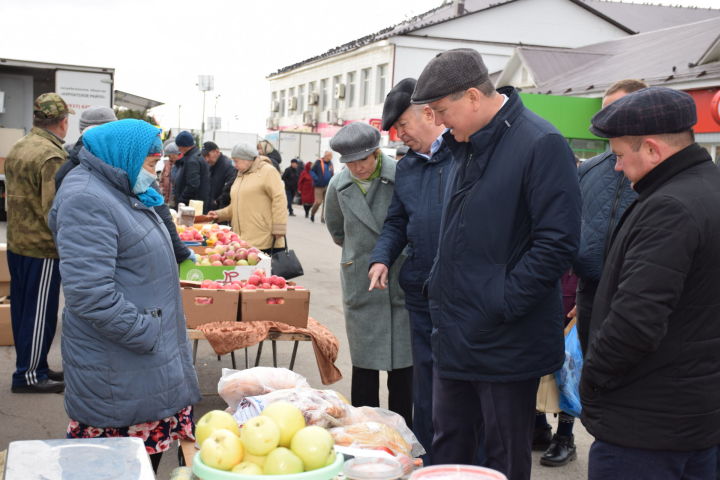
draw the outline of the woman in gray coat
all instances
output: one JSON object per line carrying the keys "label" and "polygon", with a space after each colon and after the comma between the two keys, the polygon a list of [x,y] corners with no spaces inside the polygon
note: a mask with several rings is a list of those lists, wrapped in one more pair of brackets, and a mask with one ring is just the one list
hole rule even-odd
{"label": "woman in gray coat", "polygon": [[192,404],[200,400],[198,384],[191,358],[178,282],[177,266],[168,230],[152,207],[163,204],[163,197],[150,186],[155,180],[154,167],[162,152],[158,129],[143,121],[127,119],[102,125],[86,132],[79,165],[67,175],[56,195],[48,220],[58,249],[65,302],[63,317],[62,348],[66,387],[65,407],[70,420],[67,436],[73,438],[132,436],[142,438],[156,470],[162,453],[178,438],[193,439]]}
{"label": "woman in gray coat", "polygon": [[393,195],[396,163],[379,150],[380,132],[368,124],[352,123],[342,128],[330,142],[331,148],[341,154],[340,161],[347,166],[330,181],[326,196],[326,225],[334,241],[342,247],[341,276],[346,327],[353,367],[351,393],[353,406],[379,406],[379,370],[388,371],[389,409],[403,416],[410,427],[412,417],[412,362],[409,319],[404,304],[404,295],[398,284],[398,276],[404,257],[398,259],[390,269],[388,289],[369,290],[368,270],[370,256],[381,230]]}

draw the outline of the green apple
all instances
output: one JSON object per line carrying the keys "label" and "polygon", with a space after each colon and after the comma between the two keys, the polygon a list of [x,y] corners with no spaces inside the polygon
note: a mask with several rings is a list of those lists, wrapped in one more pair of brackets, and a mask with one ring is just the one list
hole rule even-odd
{"label": "green apple", "polygon": [[291,444],[291,450],[303,461],[306,470],[314,470],[326,466],[329,457],[333,449],[334,441],[330,433],[324,428],[317,426],[308,426],[298,431],[292,439]]}
{"label": "green apple", "polygon": [[325,466],[328,466],[336,462],[336,453],[334,449],[334,447],[326,460],[326,462]]}
{"label": "green apple", "polygon": [[254,455],[249,452],[246,450],[245,452],[244,461],[253,463],[262,468],[264,466],[267,456],[260,456]]}
{"label": "green apple", "polygon": [[212,410],[201,417],[199,421],[196,424],[195,431],[195,435],[198,445],[202,445],[205,439],[207,439],[213,431],[221,428],[226,429],[232,432],[238,437],[240,434],[240,429],[235,419],[227,412],[219,410]]}
{"label": "green apple", "polygon": [[280,438],[279,445],[285,447],[290,447],[291,440],[295,433],[306,426],[305,419],[301,410],[289,402],[279,401],[269,405],[263,410],[261,415],[269,417],[274,420],[280,430]]}
{"label": "green apple", "polygon": [[200,457],[205,465],[221,470],[229,470],[243,460],[244,449],[239,437],[234,433],[225,429],[217,429],[211,433],[209,437],[202,443],[200,450]]}
{"label": "green apple", "polygon": [[243,461],[232,468],[230,472],[246,475],[263,475],[263,469],[259,466],[257,464],[246,461]]}
{"label": "green apple", "polygon": [[260,415],[252,418],[245,423],[242,427],[240,437],[247,451],[252,454],[261,456],[269,453],[278,446],[280,438],[280,430],[276,423],[269,417]]}
{"label": "green apple", "polygon": [[304,471],[303,461],[295,454],[290,450],[284,447],[278,447],[269,453],[262,472],[266,475],[279,475],[300,473]]}

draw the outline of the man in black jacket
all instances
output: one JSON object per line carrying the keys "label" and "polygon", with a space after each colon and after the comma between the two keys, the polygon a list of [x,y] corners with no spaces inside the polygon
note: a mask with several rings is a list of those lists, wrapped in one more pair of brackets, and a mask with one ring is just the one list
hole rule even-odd
{"label": "man in black jacket", "polygon": [[237,172],[229,158],[220,152],[218,145],[211,141],[204,143],[201,153],[209,167],[210,189],[209,196],[210,200],[209,210],[219,210],[230,204],[230,189],[237,176]]}
{"label": "man in black jacket", "polygon": [[182,131],[176,137],[175,142],[183,157],[176,162],[179,169],[174,187],[175,198],[177,203],[183,203],[189,205],[190,200],[200,200],[204,202],[203,207],[203,213],[209,212],[210,193],[209,169],[207,163],[201,158],[200,153],[191,134],[186,131]]}
{"label": "man in black jacket", "polygon": [[282,179],[284,183],[287,200],[287,206],[290,216],[295,216],[292,205],[298,189],[298,183],[300,171],[297,159],[291,159],[290,167],[286,168],[282,175]]}
{"label": "man in black jacket", "polygon": [[580,390],[583,406],[582,421],[596,440],[590,450],[589,479],[687,479],[715,479],[716,448],[720,440],[720,304],[717,300],[717,286],[720,282],[720,209],[720,173],[707,152],[695,142],[691,128],[697,121],[694,100],[687,93],[654,86],[629,94],[593,116],[591,132],[608,139],[617,158],[616,170],[623,170],[639,197],[626,211],[610,240],[611,245],[597,291],[589,329],[589,345],[582,374]]}

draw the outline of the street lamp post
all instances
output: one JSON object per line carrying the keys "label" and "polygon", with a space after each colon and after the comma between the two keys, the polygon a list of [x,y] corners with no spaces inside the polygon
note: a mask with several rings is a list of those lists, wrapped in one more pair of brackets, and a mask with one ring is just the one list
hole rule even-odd
{"label": "street lamp post", "polygon": [[198,83],[199,90],[203,92],[203,100],[202,115],[201,132],[200,143],[204,142],[205,122],[205,104],[206,92],[214,90],[214,77],[211,75],[200,75]]}
{"label": "street lamp post", "polygon": [[213,127],[213,141],[215,141],[215,134],[218,128],[217,106],[218,100],[221,95],[219,94],[215,96],[214,110]]}

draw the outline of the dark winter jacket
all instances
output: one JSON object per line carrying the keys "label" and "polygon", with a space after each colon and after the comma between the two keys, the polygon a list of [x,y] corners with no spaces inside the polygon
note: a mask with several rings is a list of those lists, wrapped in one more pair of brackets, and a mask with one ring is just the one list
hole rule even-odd
{"label": "dark winter jacket", "polygon": [[190,200],[200,200],[204,202],[203,214],[209,210],[210,198],[210,191],[209,168],[206,162],[200,154],[196,146],[184,154],[176,163],[179,169],[174,186],[174,190],[176,202],[188,205]]}
{"label": "dark winter jacket", "polygon": [[[175,257],[178,264],[190,257],[192,253],[184,243],[180,239],[177,233],[176,227],[166,203],[155,207],[152,207],[162,220],[168,231],[172,244]],[[61,167],[58,171],[55,178],[56,186],[56,191],[59,189],[66,175],[80,163],[79,154],[83,146],[82,135],[77,141],[75,145],[70,151],[67,161]],[[158,189],[158,185],[154,183],[153,188]]]}
{"label": "dark winter jacket", "polygon": [[282,162],[282,158],[280,154],[277,150],[272,150],[271,152],[264,154],[272,161],[273,165],[278,171],[279,172],[281,171],[280,166]]}
{"label": "dark winter jacket", "polygon": [[596,296],[590,327],[590,346],[584,362],[580,391],[583,404],[583,422],[591,434],[600,440],[626,447],[660,450],[685,451],[703,449],[720,444],[720,310],[717,291],[720,280],[720,209],[720,173],[707,152],[696,143],[669,158],[652,170],[633,187],[640,196],[627,210],[613,236]]}
{"label": "dark winter jacket", "polygon": [[572,268],[579,278],[577,299],[578,313],[578,332],[583,349],[586,350],[589,324],[592,313],[592,306],[597,286],[603,266],[609,239],[623,213],[637,196],[630,186],[630,182],[622,172],[615,171],[616,156],[609,150],[602,154],[592,158],[580,165],[578,172],[582,201],[582,215],[580,247]]}
{"label": "dark winter jacket", "polygon": [[431,315],[433,323],[432,348],[440,376],[451,379],[502,382],[539,378],[560,368],[564,358],[563,319],[560,285],[560,277],[570,266],[579,242],[580,220],[580,197],[574,156],[563,136],[550,124],[524,107],[517,92],[511,86],[499,89],[510,98],[488,125],[473,134],[468,143],[457,143],[449,131],[444,137],[452,152],[455,167],[445,198],[438,250],[428,283]]}
{"label": "dark winter jacket", "polygon": [[316,160],[311,169],[310,173],[312,177],[315,187],[326,187],[330,181],[334,174],[334,168],[332,161],[328,162],[324,162],[324,160],[320,159]]}
{"label": "dark winter jacket", "polygon": [[214,165],[209,167],[210,185],[210,203],[209,210],[217,210],[226,207],[230,201],[230,189],[237,176],[237,171],[234,167],[231,160],[221,153]]}
{"label": "dark winter jacket", "polygon": [[407,245],[406,258],[399,275],[399,283],[405,294],[407,308],[413,310],[428,310],[427,300],[422,293],[422,288],[430,272],[437,250],[443,198],[453,157],[449,149],[444,143],[437,152],[429,159],[410,150],[397,165],[396,181],[393,198],[379,238],[371,256],[370,263],[382,263],[390,268]]}
{"label": "dark winter jacket", "polygon": [[282,179],[284,183],[286,191],[295,192],[298,190],[299,170],[298,168],[294,168],[291,166],[286,168],[282,175]]}

